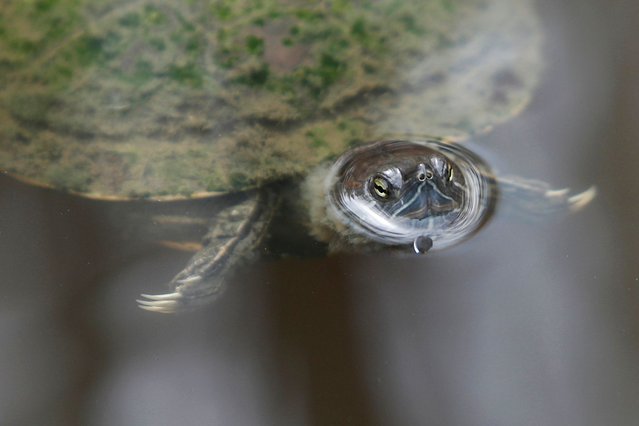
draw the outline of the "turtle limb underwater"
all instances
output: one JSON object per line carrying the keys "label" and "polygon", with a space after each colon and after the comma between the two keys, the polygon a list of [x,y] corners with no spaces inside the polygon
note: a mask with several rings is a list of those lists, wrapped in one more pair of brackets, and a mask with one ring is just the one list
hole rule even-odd
{"label": "turtle limb underwater", "polygon": [[167,294],[155,295],[142,294],[143,299],[137,300],[140,307],[150,311],[168,313],[195,308],[213,301],[222,293],[227,273],[237,267],[238,263],[249,258],[255,248],[259,246],[266,234],[266,230],[279,203],[279,198],[269,190],[250,192],[244,201],[226,207],[216,216],[203,240],[203,248],[190,259],[186,267],[171,280],[169,286],[173,291]]}
{"label": "turtle limb underwater", "polygon": [[498,179],[501,199],[504,205],[508,207],[520,216],[540,217],[545,215],[565,212],[576,213],[590,203],[597,194],[596,186],[592,186],[584,191],[573,195],[568,188],[554,189],[546,182],[535,179],[523,178],[519,176],[500,175]]}
{"label": "turtle limb underwater", "polygon": [[[393,249],[420,254],[453,246],[471,237],[491,218],[497,204],[505,203],[515,211],[534,217],[551,213],[576,212],[588,204],[597,193],[594,187],[573,195],[568,189],[553,189],[545,182],[513,176],[497,177],[483,160],[465,147],[438,138],[416,141],[396,140],[382,141],[351,150],[331,165],[318,167],[300,187],[300,207],[304,208],[309,234],[328,245],[329,253],[374,251]],[[245,201],[222,211],[216,218],[204,240],[204,247],[170,283],[171,292],[157,295],[143,295],[138,306],[149,311],[170,313],[197,308],[214,300],[221,293],[225,282],[239,263],[256,254],[256,249],[263,240],[281,198],[269,188],[248,195]]]}

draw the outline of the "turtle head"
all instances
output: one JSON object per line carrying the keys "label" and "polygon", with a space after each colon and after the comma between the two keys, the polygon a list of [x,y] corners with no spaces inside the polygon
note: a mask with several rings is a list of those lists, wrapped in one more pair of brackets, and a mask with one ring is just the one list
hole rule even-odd
{"label": "turtle head", "polygon": [[[325,192],[327,203],[327,214],[344,227],[346,236],[354,235],[356,240],[366,240],[385,245],[412,246],[417,253],[426,252],[430,247],[441,248],[460,240],[463,234],[471,233],[477,226],[478,205],[477,183],[483,180],[482,172],[473,168],[466,157],[457,155],[457,150],[466,155],[466,150],[438,141],[383,141],[354,149],[343,155],[331,168],[325,181]],[[475,216],[469,220],[469,213]]]}
{"label": "turtle head", "polygon": [[456,166],[446,157],[425,147],[417,152],[407,149],[402,152],[391,152],[377,156],[375,161],[359,158],[347,166],[350,172],[343,175],[344,179],[335,188],[334,193],[338,200],[340,195],[349,201],[363,202],[369,205],[374,213],[390,219],[402,220],[406,219],[415,220],[414,225],[419,227],[424,219],[448,214],[460,208],[463,200],[464,179]]}

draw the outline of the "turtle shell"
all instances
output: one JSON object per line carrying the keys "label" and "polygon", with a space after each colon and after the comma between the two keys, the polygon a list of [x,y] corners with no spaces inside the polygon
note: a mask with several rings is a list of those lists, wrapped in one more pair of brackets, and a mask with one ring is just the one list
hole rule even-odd
{"label": "turtle shell", "polygon": [[529,99],[541,70],[539,21],[529,0],[367,0],[360,1],[174,0],[4,0],[0,5],[0,169],[32,182],[100,198],[180,198],[242,190],[297,174],[360,143],[392,134],[431,134],[441,136],[460,136],[486,129],[519,111]]}

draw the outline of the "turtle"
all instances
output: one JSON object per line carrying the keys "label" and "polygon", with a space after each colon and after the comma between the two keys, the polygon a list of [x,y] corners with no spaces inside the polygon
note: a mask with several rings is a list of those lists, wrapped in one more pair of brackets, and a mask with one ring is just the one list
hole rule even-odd
{"label": "turtle", "polygon": [[528,104],[543,69],[541,26],[531,0],[378,0],[309,2],[298,0],[32,0],[5,0],[0,6],[0,169],[18,179],[86,197],[114,201],[139,199],[168,202],[187,199],[211,198],[217,202],[201,249],[170,282],[168,294],[142,295],[138,306],[149,311],[168,313],[192,309],[217,299],[233,270],[257,253],[275,214],[283,208],[292,210],[290,217],[303,224],[306,233],[324,244],[328,252],[408,251],[421,254],[451,246],[472,236],[489,220],[498,200],[511,200],[522,209],[542,214],[546,210],[577,210],[593,199],[595,188],[576,194],[553,189],[542,181],[496,175],[482,158],[469,149],[467,141],[516,115]]}

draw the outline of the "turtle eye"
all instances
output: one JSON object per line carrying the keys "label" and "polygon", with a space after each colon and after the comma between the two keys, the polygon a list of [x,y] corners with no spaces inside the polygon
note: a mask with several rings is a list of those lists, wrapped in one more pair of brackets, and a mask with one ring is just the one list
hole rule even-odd
{"label": "turtle eye", "polygon": [[371,188],[373,193],[378,197],[382,199],[388,199],[390,195],[390,185],[387,179],[378,175],[371,180]]}

